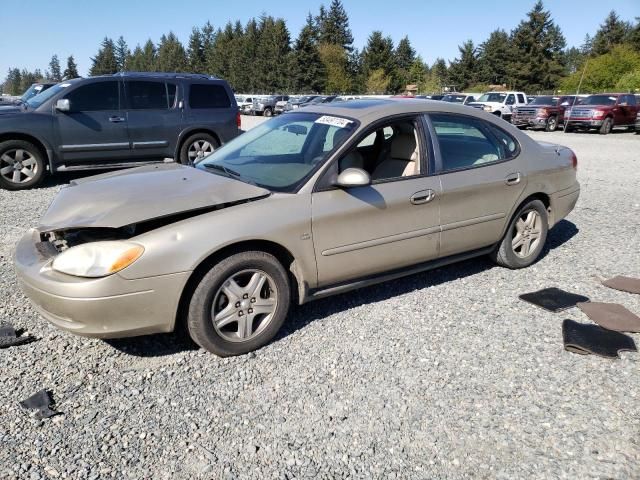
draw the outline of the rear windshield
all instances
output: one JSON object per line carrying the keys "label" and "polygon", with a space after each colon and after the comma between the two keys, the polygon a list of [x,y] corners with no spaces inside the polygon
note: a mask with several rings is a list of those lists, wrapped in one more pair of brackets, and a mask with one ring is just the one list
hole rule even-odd
{"label": "rear windshield", "polygon": [[205,109],[230,108],[231,102],[224,87],[216,84],[193,84],[190,86],[189,105],[191,109]]}

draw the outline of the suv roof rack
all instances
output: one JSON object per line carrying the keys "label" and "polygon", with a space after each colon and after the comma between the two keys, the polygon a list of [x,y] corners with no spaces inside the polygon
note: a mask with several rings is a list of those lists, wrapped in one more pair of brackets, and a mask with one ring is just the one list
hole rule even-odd
{"label": "suv roof rack", "polygon": [[113,76],[128,77],[145,77],[168,78],[186,78],[197,79],[218,80],[219,78],[212,75],[191,73],[165,72],[135,72],[125,71],[113,74]]}

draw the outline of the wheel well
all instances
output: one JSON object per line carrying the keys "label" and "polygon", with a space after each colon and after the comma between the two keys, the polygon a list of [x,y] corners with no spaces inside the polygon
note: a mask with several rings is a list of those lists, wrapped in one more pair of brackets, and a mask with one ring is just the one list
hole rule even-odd
{"label": "wheel well", "polygon": [[27,134],[19,133],[5,133],[0,135],[0,142],[12,140],[19,140],[26,141],[35,145],[43,156],[43,160],[50,168],[50,159],[48,155],[47,150],[43,143],[35,137]]}
{"label": "wheel well", "polygon": [[189,131],[183,135],[182,139],[179,143],[177,148],[176,157],[176,161],[179,161],[180,153],[187,139],[193,135],[200,133],[204,133],[212,136],[215,138],[219,145],[222,145],[219,137],[214,131],[203,128],[199,128],[201,129],[196,129]]}
{"label": "wheel well", "polygon": [[540,200],[544,204],[548,214],[549,224],[552,224],[553,222],[551,207],[550,202],[550,197],[546,194],[542,192],[538,192],[529,196],[522,201],[518,206],[517,211],[521,206],[530,201],[536,199]]}
{"label": "wheel well", "polygon": [[496,111],[491,113],[494,115],[500,117],[502,116],[502,113],[500,111]]}
{"label": "wheel well", "polygon": [[293,272],[292,266],[295,259],[291,253],[284,247],[274,242],[263,240],[249,240],[229,245],[211,254],[200,263],[192,273],[189,278],[183,289],[176,314],[174,330],[182,329],[186,328],[186,317],[192,293],[200,281],[209,270],[218,262],[224,258],[237,253],[248,251],[260,251],[269,253],[275,257],[282,265],[288,273],[291,286],[292,304],[298,303],[299,287],[299,280]]}

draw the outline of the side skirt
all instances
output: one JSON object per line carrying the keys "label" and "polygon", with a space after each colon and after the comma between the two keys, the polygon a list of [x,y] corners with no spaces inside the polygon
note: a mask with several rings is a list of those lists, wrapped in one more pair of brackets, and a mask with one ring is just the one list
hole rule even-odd
{"label": "side skirt", "polygon": [[300,304],[338,294],[361,288],[388,281],[419,273],[480,256],[487,255],[495,249],[495,244],[491,246],[426,262],[401,269],[396,270],[347,282],[336,284],[321,288],[310,290],[303,300]]}

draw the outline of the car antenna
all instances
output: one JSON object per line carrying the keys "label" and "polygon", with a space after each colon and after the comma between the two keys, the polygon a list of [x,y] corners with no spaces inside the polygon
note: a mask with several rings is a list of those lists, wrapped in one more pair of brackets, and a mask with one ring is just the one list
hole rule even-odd
{"label": "car antenna", "polygon": [[[588,63],[588,57],[585,61],[585,63],[581,77],[574,98],[573,102],[571,106],[571,113],[573,109],[577,100],[586,71],[586,70]],[[566,133],[566,131],[569,121],[568,119],[564,121],[563,129],[563,133]],[[569,118],[572,117],[570,113]]]}

